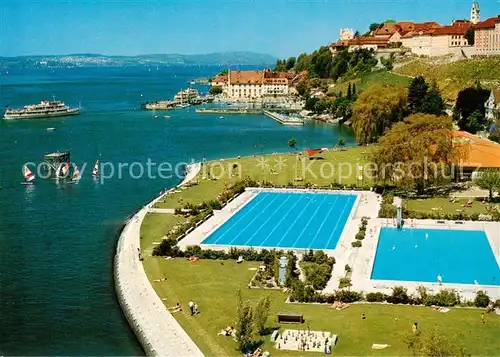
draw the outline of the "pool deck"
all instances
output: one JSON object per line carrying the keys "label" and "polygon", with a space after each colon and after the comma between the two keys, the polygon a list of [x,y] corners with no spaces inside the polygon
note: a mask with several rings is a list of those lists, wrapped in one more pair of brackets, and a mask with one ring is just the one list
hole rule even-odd
{"label": "pool deck", "polygon": [[[376,254],[379,234],[382,227],[395,227],[393,220],[383,219],[377,219],[369,224],[367,232],[372,228],[372,235],[368,234],[363,242],[363,246],[356,251],[352,251],[349,257],[351,264],[349,264],[353,269],[351,280],[353,290],[365,292],[381,292],[386,294],[390,294],[394,286],[402,286],[408,289],[408,293],[416,293],[418,286],[424,286],[429,292],[434,293],[444,289],[452,289],[457,291],[463,299],[469,300],[473,300],[477,291],[482,290],[486,292],[492,299],[496,299],[500,298],[500,286],[448,283],[444,282],[440,285],[436,283],[409,281],[377,280],[371,279],[372,271]],[[497,262],[500,266],[500,223],[496,222],[479,222],[465,221],[461,224],[456,224],[455,221],[441,221],[445,223],[438,223],[434,220],[410,220],[405,223],[407,228],[431,229],[460,230],[477,230],[485,232],[494,255]],[[327,289],[332,290],[332,286],[327,286]]]}

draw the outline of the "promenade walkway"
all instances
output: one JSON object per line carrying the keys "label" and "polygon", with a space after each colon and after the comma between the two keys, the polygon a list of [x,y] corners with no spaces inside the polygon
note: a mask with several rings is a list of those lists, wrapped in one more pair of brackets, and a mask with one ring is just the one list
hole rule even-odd
{"label": "promenade walkway", "polygon": [[[126,317],[148,356],[188,356],[199,357],[203,356],[201,351],[182,328],[165,306],[154,290],[147,278],[142,264],[140,260],[140,228],[144,218],[154,204],[164,196],[160,196],[136,213],[127,223],[119,239],[114,263],[115,283],[118,299]],[[182,185],[188,182],[199,172],[201,164],[191,165]]]}

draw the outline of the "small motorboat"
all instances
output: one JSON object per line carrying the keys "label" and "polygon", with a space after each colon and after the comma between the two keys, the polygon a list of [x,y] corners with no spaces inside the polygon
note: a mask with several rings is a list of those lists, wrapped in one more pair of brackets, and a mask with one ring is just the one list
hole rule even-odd
{"label": "small motorboat", "polygon": [[219,119],[224,119],[224,117],[222,116],[220,116]]}
{"label": "small motorboat", "polygon": [[57,129],[53,127],[50,127],[45,130],[47,131],[54,131]]}
{"label": "small motorboat", "polygon": [[165,115],[164,118],[168,119],[171,117],[169,115]]}

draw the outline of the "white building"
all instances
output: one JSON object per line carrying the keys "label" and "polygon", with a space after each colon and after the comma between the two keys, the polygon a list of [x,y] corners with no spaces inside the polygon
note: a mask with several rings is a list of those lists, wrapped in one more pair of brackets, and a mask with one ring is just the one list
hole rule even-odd
{"label": "white building", "polygon": [[485,103],[485,117],[487,121],[493,121],[497,118],[500,118],[500,90],[492,90],[488,99]]}
{"label": "white building", "polygon": [[254,98],[260,98],[264,96],[281,96],[288,95],[290,91],[290,81],[296,75],[286,72],[275,72],[268,69],[264,70],[251,70],[247,71],[233,70],[229,70],[228,75],[216,77],[212,80],[212,86],[221,86],[225,97],[236,99],[243,98],[253,99]]}
{"label": "white building", "polygon": [[470,17],[470,22],[475,25],[476,24],[480,21],[480,11],[479,4],[478,2],[474,0],[472,5]]}
{"label": "white building", "polygon": [[500,55],[500,16],[492,18],[490,18],[484,21],[478,23],[475,27],[475,44],[474,44],[477,56],[489,56]]}
{"label": "white building", "polygon": [[344,29],[340,29],[340,41],[344,41],[353,39],[355,34],[353,29],[350,29],[346,28]]}

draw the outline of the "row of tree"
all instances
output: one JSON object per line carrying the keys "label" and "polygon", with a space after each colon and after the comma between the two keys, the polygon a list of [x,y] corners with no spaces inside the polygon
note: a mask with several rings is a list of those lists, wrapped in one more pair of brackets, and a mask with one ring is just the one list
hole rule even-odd
{"label": "row of tree", "polygon": [[281,71],[287,71],[292,69],[298,72],[307,70],[310,78],[320,78],[325,79],[330,78],[335,80],[347,74],[356,74],[370,71],[378,62],[372,50],[364,49],[360,49],[350,52],[347,49],[340,51],[334,58],[328,46],[322,46],[317,50],[310,54],[304,53],[300,54],[298,58],[292,57],[285,59],[278,59],[274,70]]}

